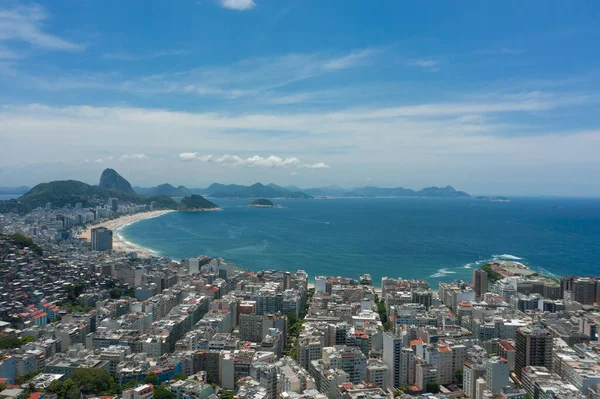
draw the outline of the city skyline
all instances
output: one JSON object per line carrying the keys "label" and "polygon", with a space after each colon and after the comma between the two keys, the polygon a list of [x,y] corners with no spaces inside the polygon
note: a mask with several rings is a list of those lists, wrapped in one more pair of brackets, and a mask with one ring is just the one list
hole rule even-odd
{"label": "city skyline", "polygon": [[557,1],[542,6],[532,3],[481,4],[477,2],[422,4],[387,3],[376,8],[364,2],[280,2],[255,0],[183,1],[176,6],[157,2],[131,2],[115,7],[97,3],[9,2],[0,6],[0,118],[2,122],[0,176],[3,186],[34,185],[45,181],[73,179],[95,184],[103,168],[114,167],[136,186],[153,186],[164,183],[204,188],[212,182],[250,184],[258,182],[307,187],[338,185],[345,187],[369,186],[418,188],[450,185],[473,194],[600,196],[600,188],[588,184],[600,172],[597,100],[599,55],[593,49],[600,33],[597,26],[598,4],[567,8]]}

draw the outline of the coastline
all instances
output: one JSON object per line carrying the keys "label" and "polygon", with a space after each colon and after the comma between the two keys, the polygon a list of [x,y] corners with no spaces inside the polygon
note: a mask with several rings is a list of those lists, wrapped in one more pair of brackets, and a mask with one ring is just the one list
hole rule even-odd
{"label": "coastline", "polygon": [[136,252],[139,258],[147,258],[158,255],[156,252],[149,249],[125,240],[123,236],[120,234],[120,230],[125,227],[143,220],[157,217],[176,211],[172,210],[157,210],[155,211],[142,212],[131,215],[122,216],[116,219],[108,220],[94,225],[90,225],[78,235],[78,238],[90,241],[91,239],[91,229],[98,227],[105,227],[113,231],[113,251],[118,252]]}

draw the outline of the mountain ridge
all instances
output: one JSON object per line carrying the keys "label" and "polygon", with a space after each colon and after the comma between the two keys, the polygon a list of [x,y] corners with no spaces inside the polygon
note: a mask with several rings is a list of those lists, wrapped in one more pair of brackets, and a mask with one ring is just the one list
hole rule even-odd
{"label": "mountain ridge", "polygon": [[[188,188],[184,186],[175,187],[169,184],[165,184],[150,188],[135,187],[136,192],[147,194],[163,194],[175,197],[180,197],[192,194],[197,194],[217,198],[280,198],[309,199],[315,197],[413,197],[436,198],[471,198],[469,194],[463,191],[459,191],[450,185],[443,187],[431,186],[416,190],[399,187],[388,187],[368,186],[345,189],[338,186],[330,186],[302,189],[292,185],[284,187],[271,183],[265,185],[261,183],[256,183],[249,186],[236,184],[213,183],[206,188]],[[168,186],[168,190],[161,190],[163,186]]]}
{"label": "mountain ridge", "polygon": [[170,197],[165,195],[143,196],[127,189],[129,182],[112,169],[106,169],[102,175],[106,177],[105,172],[109,170],[107,180],[103,183],[113,186],[113,183],[126,190],[109,189],[74,180],[61,180],[38,184],[16,199],[0,201],[0,213],[14,212],[21,213],[26,213],[38,207],[44,207],[49,201],[53,207],[62,207],[68,204],[82,203],[83,207],[88,207],[106,204],[109,198],[116,198],[120,201],[148,205],[154,201],[157,208],[176,209],[178,204]]}
{"label": "mountain ridge", "polygon": [[108,168],[103,171],[101,175],[100,180],[98,187],[105,189],[110,189],[124,192],[128,193],[135,194],[135,192],[128,181],[112,168]]}

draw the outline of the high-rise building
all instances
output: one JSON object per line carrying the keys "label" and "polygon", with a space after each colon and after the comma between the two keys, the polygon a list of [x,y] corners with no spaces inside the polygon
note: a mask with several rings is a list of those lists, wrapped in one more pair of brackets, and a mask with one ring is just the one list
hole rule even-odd
{"label": "high-rise building", "polygon": [[283,282],[284,290],[290,289],[291,287],[291,274],[290,272],[286,272],[284,273]]}
{"label": "high-rise building", "polygon": [[380,388],[387,389],[388,381],[389,367],[380,359],[368,359],[367,362],[366,381],[374,383]]}
{"label": "high-rise building", "polygon": [[476,398],[476,383],[477,379],[485,376],[486,372],[486,363],[477,363],[465,362],[463,369],[463,390],[465,394],[468,398]]}
{"label": "high-rise building", "polygon": [[110,198],[109,203],[109,205],[111,209],[113,212],[117,212],[118,210],[118,199],[116,198]]}
{"label": "high-rise building", "polygon": [[103,227],[98,227],[91,230],[91,242],[92,250],[97,251],[105,251],[112,250],[112,242],[113,236],[112,238],[113,231]]}
{"label": "high-rise building", "polygon": [[411,292],[412,299],[412,303],[416,303],[424,305],[428,310],[431,307],[432,303],[433,296],[432,292],[428,290],[427,291],[417,290],[416,290]]}
{"label": "high-rise building", "polygon": [[542,366],[552,370],[553,339],[548,330],[542,328],[534,329],[527,327],[521,327],[517,332],[515,340],[516,344],[515,363],[515,372],[520,380],[522,373],[522,369],[527,366]]}
{"label": "high-rise building", "polygon": [[573,281],[572,294],[572,299],[582,304],[594,304],[596,301],[596,280],[589,278],[579,278]]}
{"label": "high-rise building", "polygon": [[500,393],[503,388],[509,385],[509,368],[507,360],[499,357],[495,357],[488,360],[486,369],[486,374],[485,378],[490,391],[495,394]]}
{"label": "high-rise building", "polygon": [[473,279],[473,287],[476,294],[477,298],[481,298],[487,291],[488,293],[487,287],[488,289],[487,283],[488,285],[487,278],[487,273],[483,270],[479,269],[475,269],[472,273]]}
{"label": "high-rise building", "polygon": [[324,366],[328,369],[340,369],[347,373],[348,377],[348,381],[354,384],[358,384],[365,380],[366,376],[366,356],[362,353],[358,347],[351,347],[343,345],[323,348],[322,353]]}
{"label": "high-rise building", "polygon": [[412,349],[404,347],[405,338],[391,333],[383,333],[383,360],[389,369],[388,388],[395,388],[406,385],[413,385],[415,377],[414,372],[415,363],[414,358],[414,353]]}

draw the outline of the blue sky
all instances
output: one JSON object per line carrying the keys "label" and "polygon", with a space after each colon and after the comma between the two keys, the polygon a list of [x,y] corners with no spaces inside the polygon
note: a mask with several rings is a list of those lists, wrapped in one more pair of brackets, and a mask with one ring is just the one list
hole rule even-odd
{"label": "blue sky", "polygon": [[368,185],[418,187],[449,184],[472,193],[498,194],[599,196],[600,150],[599,76],[600,72],[600,6],[597,2],[531,1],[315,1],[305,0],[49,1],[36,3],[10,0],[0,4],[0,185],[7,186],[70,178],[95,183],[104,167],[114,167],[136,185],[153,185],[165,182],[197,187],[216,182],[235,183],[272,182],[306,187],[336,184],[348,187]]}

